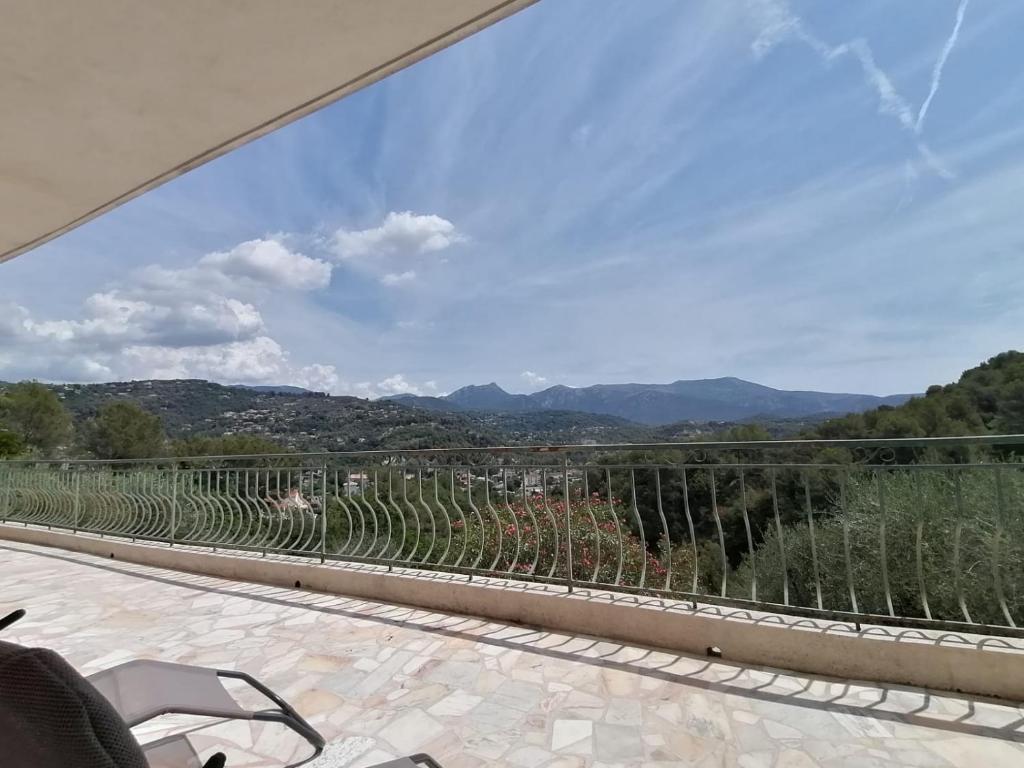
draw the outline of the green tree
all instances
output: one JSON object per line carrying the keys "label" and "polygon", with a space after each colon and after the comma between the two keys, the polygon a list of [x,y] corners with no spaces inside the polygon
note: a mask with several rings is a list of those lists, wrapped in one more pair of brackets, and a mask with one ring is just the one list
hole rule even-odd
{"label": "green tree", "polygon": [[67,410],[51,389],[37,382],[21,382],[10,387],[0,399],[0,424],[13,433],[28,448],[48,455],[68,442],[72,434],[72,420]]}
{"label": "green tree", "polygon": [[164,450],[165,442],[164,431],[160,417],[148,412],[133,402],[116,402],[104,406],[97,417],[89,422],[84,429],[84,445],[90,453],[100,459],[135,459],[159,456]]}
{"label": "green tree", "polygon": [[17,435],[12,432],[6,430],[0,429],[0,458],[8,458],[16,456],[22,452],[24,448],[22,442]]}

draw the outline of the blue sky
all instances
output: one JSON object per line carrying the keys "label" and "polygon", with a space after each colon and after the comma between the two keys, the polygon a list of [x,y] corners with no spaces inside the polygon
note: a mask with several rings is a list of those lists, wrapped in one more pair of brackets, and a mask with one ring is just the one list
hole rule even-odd
{"label": "blue sky", "polygon": [[333,106],[204,166],[0,268],[0,377],[79,381],[192,376],[227,382],[298,384],[345,394],[434,393],[493,380],[510,389],[735,375],[779,387],[884,393],[922,390],[1021,342],[1024,318],[1024,78],[1019,43],[1024,7],[1013,0],[821,3],[543,0],[520,14]]}

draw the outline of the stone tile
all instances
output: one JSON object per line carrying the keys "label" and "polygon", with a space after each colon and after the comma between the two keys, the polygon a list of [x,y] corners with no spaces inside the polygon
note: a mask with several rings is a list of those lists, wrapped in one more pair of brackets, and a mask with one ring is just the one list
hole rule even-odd
{"label": "stone tile", "polygon": [[639,728],[602,722],[594,724],[594,755],[598,760],[614,764],[627,764],[642,759],[644,752],[644,747]]}
{"label": "stone tile", "polygon": [[569,750],[575,752],[583,752],[589,754],[591,750],[591,742],[593,730],[593,722],[589,720],[570,720],[564,719],[555,721],[552,727],[551,750],[556,752]]}
{"label": "stone tile", "polygon": [[429,714],[439,717],[463,717],[475,708],[484,699],[478,696],[460,690],[453,692],[433,705],[427,710]]}
{"label": "stone tile", "polygon": [[378,738],[382,739],[394,746],[399,754],[407,754],[420,751],[425,744],[440,735],[445,729],[442,724],[428,715],[418,710],[412,710],[393,721],[378,733]]}

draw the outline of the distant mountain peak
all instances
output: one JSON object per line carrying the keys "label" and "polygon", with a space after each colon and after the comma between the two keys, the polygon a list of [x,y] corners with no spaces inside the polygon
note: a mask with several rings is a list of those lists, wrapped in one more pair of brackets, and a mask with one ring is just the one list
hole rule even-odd
{"label": "distant mountain peak", "polygon": [[550,411],[570,411],[613,416],[649,425],[667,424],[684,421],[735,421],[757,417],[788,418],[864,411],[883,405],[899,404],[910,398],[908,394],[882,397],[844,393],[781,390],[735,377],[680,380],[667,384],[601,384],[584,387],[554,385],[529,395],[509,393],[496,383],[465,386],[442,398],[418,398],[414,396],[401,396],[402,403],[435,409],[492,411],[497,412]]}

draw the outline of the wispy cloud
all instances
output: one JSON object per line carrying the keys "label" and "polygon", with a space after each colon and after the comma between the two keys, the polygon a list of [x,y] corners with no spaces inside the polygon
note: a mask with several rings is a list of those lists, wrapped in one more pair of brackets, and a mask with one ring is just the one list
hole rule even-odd
{"label": "wispy cloud", "polygon": [[388,213],[379,226],[361,230],[339,229],[333,236],[333,250],[342,259],[399,254],[412,255],[440,251],[464,240],[465,236],[459,232],[451,221],[433,214],[415,214],[410,211]]}
{"label": "wispy cloud", "polygon": [[751,10],[761,19],[762,28],[751,47],[756,57],[762,58],[778,45],[787,40],[795,40],[806,44],[827,63],[846,56],[852,56],[859,63],[866,82],[877,94],[879,113],[894,117],[903,129],[914,136],[918,155],[927,167],[942,178],[951,179],[956,175],[930,147],[919,138],[928,109],[940,85],[943,68],[958,38],[968,0],[961,0],[954,27],[934,67],[930,92],[916,115],[909,101],[900,94],[889,75],[877,64],[873,51],[865,39],[857,38],[834,46],[827,43],[807,27],[802,18],[792,11],[786,0],[752,0]]}
{"label": "wispy cloud", "polygon": [[538,388],[542,387],[548,383],[548,379],[545,377],[535,372],[528,370],[521,372],[521,378],[529,388]]}
{"label": "wispy cloud", "polygon": [[946,41],[941,53],[934,66],[929,93],[920,108],[914,127],[916,132],[920,134],[923,128],[924,122],[933,99],[938,92],[944,67],[957,42],[966,11],[970,0],[961,0],[957,8],[955,24],[949,37]]}
{"label": "wispy cloud", "polygon": [[380,280],[383,285],[390,286],[397,286],[406,283],[412,282],[416,277],[416,272],[412,270],[408,270],[400,273],[396,273],[390,272],[383,275]]}

